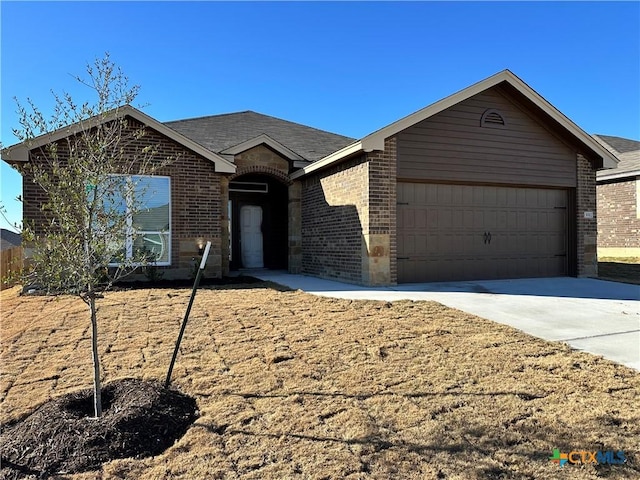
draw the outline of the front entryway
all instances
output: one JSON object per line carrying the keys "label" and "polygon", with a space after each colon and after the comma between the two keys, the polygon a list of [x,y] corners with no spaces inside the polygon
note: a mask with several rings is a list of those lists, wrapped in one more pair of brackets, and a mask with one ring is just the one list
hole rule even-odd
{"label": "front entryway", "polygon": [[230,270],[263,268],[274,269],[287,269],[288,251],[288,186],[274,178],[259,174],[247,174],[231,180],[229,187],[230,251]]}
{"label": "front entryway", "polygon": [[262,216],[262,207],[254,205],[246,205],[241,208],[240,214],[241,220],[241,234],[242,242],[241,251],[242,263],[245,268],[264,268],[263,253]]}

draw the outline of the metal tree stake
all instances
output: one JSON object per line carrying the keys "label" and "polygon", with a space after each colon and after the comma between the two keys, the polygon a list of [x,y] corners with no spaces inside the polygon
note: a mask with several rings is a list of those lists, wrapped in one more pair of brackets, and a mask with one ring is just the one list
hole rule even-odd
{"label": "metal tree stake", "polygon": [[204,270],[211,245],[209,240],[206,245],[198,271],[196,275],[192,292],[190,299],[175,347],[165,382],[165,388],[169,388],[173,368],[178,354],[180,345],[186,326],[188,319],[202,275]]}

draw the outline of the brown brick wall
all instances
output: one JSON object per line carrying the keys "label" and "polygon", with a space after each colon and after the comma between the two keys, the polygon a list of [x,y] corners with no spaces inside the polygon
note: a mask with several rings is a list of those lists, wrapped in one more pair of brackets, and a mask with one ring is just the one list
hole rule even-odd
{"label": "brown brick wall", "polygon": [[637,182],[640,182],[640,178],[629,178],[608,183],[598,184],[597,189],[598,223],[598,246],[612,248],[640,248],[640,220],[638,213]]}
{"label": "brown brick wall", "polygon": [[397,142],[395,137],[385,140],[384,151],[378,151],[367,154],[367,158],[369,162],[369,200],[368,223],[364,226],[365,240],[365,248],[363,262],[363,283],[370,285],[388,285],[397,283],[396,223],[397,161]]}
{"label": "brown brick wall", "polygon": [[307,177],[302,182],[302,197],[301,201],[302,213],[302,269],[303,273],[325,278],[331,278],[354,283],[362,283],[363,223],[367,219],[368,185],[368,163],[365,157],[358,157],[326,170]]}
{"label": "brown brick wall", "polygon": [[302,205],[302,265],[304,273],[366,285],[387,285],[396,283],[396,141],[394,137],[385,141],[385,150],[372,152],[306,178],[303,182]]}
{"label": "brown brick wall", "polygon": [[[212,244],[205,274],[210,277],[220,277],[222,270],[222,244],[221,225],[223,213],[221,206],[221,175],[216,173],[212,162],[188,150],[152,129],[148,129],[143,137],[129,144],[128,148],[133,154],[144,146],[151,144],[157,146],[157,157],[159,161],[171,157],[179,157],[175,162],[159,170],[155,174],[171,177],[171,228],[171,267],[157,267],[164,272],[164,278],[188,278],[197,257],[197,239],[210,240]],[[36,227],[46,220],[40,206],[47,200],[44,192],[34,183],[29,175],[24,175],[23,180],[23,216],[25,220]],[[64,142],[61,141],[59,154],[64,159]],[[32,161],[36,161],[37,153],[31,152]],[[42,232],[36,228],[37,234]]]}
{"label": "brown brick wall", "polygon": [[298,274],[302,272],[302,223],[301,219],[302,207],[301,202],[302,182],[296,181],[289,186],[288,193],[288,272]]}
{"label": "brown brick wall", "polygon": [[[597,238],[596,183],[595,185],[596,173],[590,161],[586,159],[583,155],[577,153],[577,178],[576,201],[577,251],[577,276],[597,276],[597,254],[596,250]],[[593,218],[589,219],[585,218],[585,212],[593,212]]]}

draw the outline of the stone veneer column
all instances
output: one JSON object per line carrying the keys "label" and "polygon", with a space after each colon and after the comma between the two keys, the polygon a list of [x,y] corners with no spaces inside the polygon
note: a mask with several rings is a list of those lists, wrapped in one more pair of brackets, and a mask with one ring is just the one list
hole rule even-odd
{"label": "stone veneer column", "polygon": [[393,285],[397,283],[396,226],[396,194],[397,188],[396,169],[397,161],[396,138],[385,139],[385,151],[367,154],[369,173],[368,209],[367,222],[363,226],[362,269],[362,281],[365,285],[376,286]]}
{"label": "stone veneer column", "polygon": [[301,181],[295,181],[288,187],[288,269],[289,273],[298,274],[302,272],[302,237],[301,214]]}
{"label": "stone veneer column", "polygon": [[228,207],[229,203],[229,181],[228,177],[221,177],[220,182],[221,214],[221,270],[222,276],[228,276],[230,271],[229,259],[230,249],[229,240],[230,240]]}
{"label": "stone veneer column", "polygon": [[[592,276],[597,276],[598,272],[597,255],[597,223],[596,200],[596,173],[591,163],[582,154],[577,154],[577,190],[576,194],[577,256],[577,274],[579,277]],[[593,218],[585,218],[584,212],[593,212]]]}

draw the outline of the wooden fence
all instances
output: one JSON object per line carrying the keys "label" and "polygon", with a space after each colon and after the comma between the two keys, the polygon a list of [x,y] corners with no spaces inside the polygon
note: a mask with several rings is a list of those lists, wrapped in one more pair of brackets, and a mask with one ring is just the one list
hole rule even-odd
{"label": "wooden fence", "polygon": [[0,252],[0,290],[13,286],[16,282],[24,266],[23,251],[23,247],[14,247]]}

